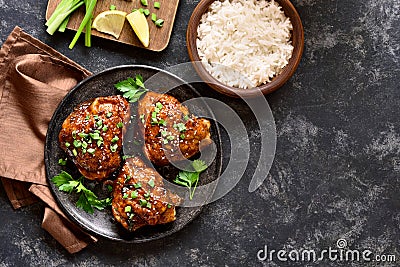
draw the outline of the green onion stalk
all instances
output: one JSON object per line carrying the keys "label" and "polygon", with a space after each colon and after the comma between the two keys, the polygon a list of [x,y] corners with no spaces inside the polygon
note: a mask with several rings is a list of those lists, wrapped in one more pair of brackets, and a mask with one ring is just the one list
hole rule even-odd
{"label": "green onion stalk", "polygon": [[97,3],[97,0],[84,0],[84,1],[86,8],[86,13],[74,37],[72,41],[69,46],[71,50],[75,45],[81,34],[84,28],[86,27],[85,40],[85,45],[90,47],[91,21],[92,21],[93,13],[95,7]]}
{"label": "green onion stalk", "polygon": [[62,23],[59,27],[58,30],[60,32],[65,32],[67,25],[69,21],[69,15]]}
{"label": "green onion stalk", "polygon": [[61,25],[61,30],[63,30],[64,26],[68,22],[68,18],[71,13],[84,4],[84,0],[62,0],[58,5],[55,10],[46,23],[47,29],[46,31],[51,35],[53,35],[60,27]]}

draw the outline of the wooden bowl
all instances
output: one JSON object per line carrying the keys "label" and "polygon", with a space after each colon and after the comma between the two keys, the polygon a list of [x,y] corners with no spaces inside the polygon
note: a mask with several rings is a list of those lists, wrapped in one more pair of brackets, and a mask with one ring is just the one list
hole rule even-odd
{"label": "wooden bowl", "polygon": [[197,29],[203,14],[208,11],[209,7],[215,0],[201,0],[194,10],[189,21],[186,36],[187,47],[189,56],[197,73],[210,87],[223,94],[234,97],[254,97],[261,94],[260,92],[265,95],[270,93],[278,89],[286,82],[287,82],[294,73],[297,67],[300,62],[304,47],[304,32],[301,20],[299,15],[295,8],[289,0],[275,0],[282,8],[286,16],[290,18],[293,27],[291,39],[294,48],[292,56],[287,64],[279,75],[274,77],[271,82],[259,86],[254,88],[244,89],[229,86],[220,82],[209,73],[202,64],[198,53],[196,39],[197,41]]}

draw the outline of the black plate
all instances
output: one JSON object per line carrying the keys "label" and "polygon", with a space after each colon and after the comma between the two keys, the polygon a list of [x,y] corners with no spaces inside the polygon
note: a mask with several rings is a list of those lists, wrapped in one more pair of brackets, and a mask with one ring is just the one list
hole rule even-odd
{"label": "black plate", "polygon": [[[77,199],[76,194],[69,194],[62,192],[51,182],[52,178],[63,170],[69,171],[76,179],[80,176],[75,167],[70,164],[66,166],[59,166],[58,160],[67,156],[59,147],[58,136],[62,123],[73,110],[75,106],[87,100],[101,96],[115,95],[119,92],[114,88],[114,84],[129,77],[133,77],[137,74],[141,74],[146,82],[152,76],[158,78],[153,80],[152,85],[157,88],[148,87],[148,89],[160,92],[164,90],[158,88],[174,88],[168,92],[182,102],[200,96],[193,87],[174,75],[153,67],[137,65],[127,65],[112,68],[89,77],[81,82],[70,91],[61,102],[53,115],[48,128],[45,145],[45,158],[46,176],[52,192],[61,209],[71,220],[89,232],[112,240],[135,243],[147,242],[167,236],[178,231],[194,219],[201,211],[202,207],[177,207],[176,221],[165,225],[147,226],[133,233],[129,233],[112,220],[111,208],[101,211],[95,210],[94,214],[89,214],[75,206]],[[218,125],[212,119],[211,136],[217,148],[217,155],[212,163],[206,171],[202,173],[200,179],[202,185],[208,183],[219,177],[222,168],[221,143]],[[212,114],[208,107],[202,106],[191,107],[191,111],[195,114]],[[101,196],[105,194],[100,184],[92,182],[87,182],[87,186]],[[162,174],[170,173],[161,170]],[[165,177],[170,179],[174,177]]]}

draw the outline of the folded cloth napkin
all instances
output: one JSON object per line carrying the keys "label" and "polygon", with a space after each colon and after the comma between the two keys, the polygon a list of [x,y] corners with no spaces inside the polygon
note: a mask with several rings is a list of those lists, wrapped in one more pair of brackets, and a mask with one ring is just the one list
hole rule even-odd
{"label": "folded cloth napkin", "polygon": [[16,209],[34,203],[40,199],[48,205],[45,210],[42,226],[47,231],[71,253],[78,252],[96,239],[83,231],[67,219],[57,205],[48,187],[45,176],[44,155],[44,145],[48,124],[54,111],[61,100],[72,87],[91,73],[63,55],[16,27],[4,43],[0,51],[0,130],[1,134],[0,145],[0,174],[2,183],[12,206]]}

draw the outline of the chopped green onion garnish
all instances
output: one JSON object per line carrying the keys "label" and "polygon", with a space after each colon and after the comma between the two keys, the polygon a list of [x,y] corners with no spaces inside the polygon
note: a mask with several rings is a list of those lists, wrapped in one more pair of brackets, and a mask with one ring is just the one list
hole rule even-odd
{"label": "chopped green onion garnish", "polygon": [[[124,155],[122,156],[123,160],[126,160],[128,158],[132,158],[135,156],[131,155]],[[130,176],[129,175],[129,177],[130,177]]]}
{"label": "chopped green onion garnish", "polygon": [[186,138],[185,137],[185,134],[181,134],[180,137],[182,139]]}
{"label": "chopped green onion garnish", "polygon": [[159,101],[158,103],[157,101],[156,106],[154,110],[156,113],[159,113],[161,110],[163,106]]}
{"label": "chopped green onion garnish", "polygon": [[119,137],[118,136],[114,136],[111,140],[112,143],[114,143],[118,141],[119,139]]}
{"label": "chopped green onion garnish", "polygon": [[158,124],[157,118],[151,118],[151,123],[154,124]]}
{"label": "chopped green onion garnish", "polygon": [[70,146],[70,143],[69,142],[65,142],[65,146],[68,147]]}
{"label": "chopped green onion garnish", "polygon": [[83,141],[82,144],[82,148],[87,148],[88,145],[87,142]]}
{"label": "chopped green onion garnish", "polygon": [[137,189],[141,188],[142,186],[140,182],[139,182],[135,184],[134,183],[134,187]]}
{"label": "chopped green onion garnish", "polygon": [[142,207],[145,207],[147,204],[147,200],[143,199],[141,199],[140,198],[139,203]]}
{"label": "chopped green onion garnish", "polygon": [[123,199],[127,199],[128,198],[128,194],[126,192],[123,196]]}
{"label": "chopped green onion garnish", "polygon": [[120,123],[117,123],[116,127],[117,125],[117,128],[122,128],[123,127],[123,123],[122,122],[118,122]]}
{"label": "chopped green onion garnish", "polygon": [[95,149],[94,148],[90,148],[86,150],[88,151],[86,152],[93,154],[95,153]]}
{"label": "chopped green onion garnish", "polygon": [[155,21],[155,25],[158,27],[162,27],[164,22],[164,20],[162,19],[158,19]]}
{"label": "chopped green onion garnish", "polygon": [[107,118],[110,118],[112,116],[112,112],[108,112],[106,115]]}
{"label": "chopped green onion garnish", "polygon": [[77,154],[77,150],[74,148],[72,151],[73,154],[76,158]]}
{"label": "chopped green onion garnish", "polygon": [[161,133],[162,136],[164,137],[168,135],[168,131],[164,130],[162,130]]}
{"label": "chopped green onion garnish", "polygon": [[154,179],[152,179],[147,183],[152,187],[154,187],[155,186]]}
{"label": "chopped green onion garnish", "polygon": [[159,9],[161,7],[160,2],[154,2],[154,8]]}
{"label": "chopped green onion garnish", "polygon": [[150,202],[147,202],[146,207],[150,209],[152,207]]}
{"label": "chopped green onion garnish", "polygon": [[150,13],[149,9],[143,9],[143,14],[146,16],[148,16]]}
{"label": "chopped green onion garnish", "polygon": [[131,212],[132,208],[131,206],[126,206],[125,208],[125,212]]}
{"label": "chopped green onion garnish", "polygon": [[96,123],[96,124],[98,127],[102,127],[102,120],[98,120]]}
{"label": "chopped green onion garnish", "polygon": [[118,144],[113,144],[115,145],[111,145],[110,148],[111,152],[116,152],[117,148],[118,148]]}
{"label": "chopped green onion garnish", "polygon": [[148,6],[148,1],[146,0],[141,0],[141,4],[145,6]]}
{"label": "chopped green onion garnish", "polygon": [[80,140],[74,140],[73,143],[74,147],[78,148],[81,147],[82,143]]}
{"label": "chopped green onion garnish", "polygon": [[185,124],[181,123],[176,123],[178,124],[174,124],[173,127],[175,129],[176,129],[181,132],[186,131],[186,127]]}
{"label": "chopped green onion garnish", "polygon": [[76,139],[76,131],[74,131],[76,130],[72,131],[72,135],[73,139]]}
{"label": "chopped green onion garnish", "polygon": [[67,163],[67,158],[63,159],[61,157],[58,161],[58,164],[62,166],[65,166]]}
{"label": "chopped green onion garnish", "polygon": [[103,132],[104,130],[104,132],[108,130],[108,126],[106,125],[104,125],[102,129]]}
{"label": "chopped green onion garnish", "polygon": [[157,108],[161,110],[163,107],[162,103],[158,102],[157,101],[156,106]]}
{"label": "chopped green onion garnish", "polygon": [[103,139],[99,139],[98,141],[97,139],[97,146],[100,147],[103,143]]}
{"label": "chopped green onion garnish", "polygon": [[169,141],[171,141],[175,139],[175,137],[171,135],[170,135],[166,137]]}
{"label": "chopped green onion garnish", "polygon": [[150,192],[146,192],[148,193],[144,194],[144,196],[146,199],[150,198]]}
{"label": "chopped green onion garnish", "polygon": [[186,116],[185,114],[183,118],[185,121],[189,120],[189,116],[186,114]]}
{"label": "chopped green onion garnish", "polygon": [[133,199],[138,197],[138,191],[134,190],[136,191],[132,191],[131,194],[131,198],[133,198]]}
{"label": "chopped green onion garnish", "polygon": [[116,10],[116,6],[114,5],[110,5],[110,10]]}
{"label": "chopped green onion garnish", "polygon": [[90,115],[87,115],[85,118],[85,120],[90,120]]}
{"label": "chopped green onion garnish", "polygon": [[157,18],[157,15],[154,13],[152,13],[151,16],[151,20],[154,22],[156,22]]}
{"label": "chopped green onion garnish", "polygon": [[172,205],[168,203],[167,206],[167,208],[171,208],[172,206]]}
{"label": "chopped green onion garnish", "polygon": [[97,140],[101,138],[100,137],[99,133],[95,132],[96,133],[91,133],[89,134],[90,136],[93,140]]}
{"label": "chopped green onion garnish", "polygon": [[78,136],[82,138],[85,138],[89,135],[88,134],[81,132],[79,134],[78,132]]}
{"label": "chopped green onion garnish", "polygon": [[131,194],[131,198],[137,198],[139,195],[138,191],[134,190],[136,191],[132,191]]}
{"label": "chopped green onion garnish", "polygon": [[158,122],[159,125],[166,126],[167,124],[165,120],[164,119],[160,119]]}

